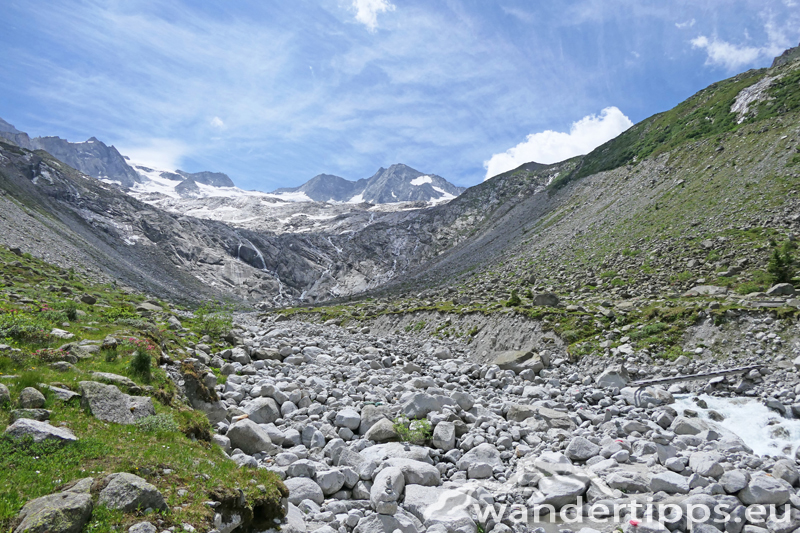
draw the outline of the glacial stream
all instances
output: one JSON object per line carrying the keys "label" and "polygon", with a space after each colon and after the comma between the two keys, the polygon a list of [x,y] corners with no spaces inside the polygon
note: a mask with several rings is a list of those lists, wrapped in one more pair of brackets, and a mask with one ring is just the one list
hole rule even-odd
{"label": "glacial stream", "polygon": [[[703,394],[698,397],[707,403],[708,409],[701,408],[693,401],[694,395],[677,395],[673,407],[682,415],[685,409],[695,410],[701,419],[710,421],[738,435],[756,454],[773,456],[782,455],[793,458],[800,443],[800,419],[792,419],[786,418],[768,408],[757,399],[740,397],[734,398],[720,398]],[[709,418],[709,410],[715,411],[725,418],[721,421],[714,421]]]}

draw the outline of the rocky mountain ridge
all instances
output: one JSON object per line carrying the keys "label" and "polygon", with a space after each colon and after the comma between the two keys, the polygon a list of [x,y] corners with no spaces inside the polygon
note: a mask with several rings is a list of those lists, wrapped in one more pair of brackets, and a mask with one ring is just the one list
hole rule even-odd
{"label": "rocky mountain ridge", "polygon": [[295,193],[302,193],[313,201],[324,202],[331,202],[387,204],[401,202],[432,202],[437,203],[450,200],[462,193],[466,189],[453,185],[440,176],[424,174],[403,164],[394,164],[387,169],[381,168],[371,177],[354,181],[350,181],[340,177],[321,173],[299,187],[278,189],[274,192],[279,195]]}
{"label": "rocky mountain ridge", "polygon": [[79,143],[73,143],[59,137],[40,137],[30,138],[27,133],[21,132],[7,122],[0,118],[0,137],[4,138],[23,148],[30,150],[44,150],[65,163],[89,176],[100,179],[105,179],[119,182],[124,187],[131,187],[140,181],[139,175],[128,166],[125,159],[114,146],[108,146],[94,137]]}

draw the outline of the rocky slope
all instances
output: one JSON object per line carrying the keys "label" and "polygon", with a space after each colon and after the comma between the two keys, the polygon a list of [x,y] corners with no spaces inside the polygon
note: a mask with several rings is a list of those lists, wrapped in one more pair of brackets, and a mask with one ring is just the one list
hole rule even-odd
{"label": "rocky slope", "polygon": [[[796,61],[775,68],[751,71],[708,88],[671,111],[650,118],[586,156],[548,166],[526,166],[471,188],[439,212],[444,221],[433,234],[445,247],[429,250],[437,255],[415,274],[395,281],[400,292],[413,287],[450,285],[469,297],[506,299],[512,290],[557,291],[565,295],[609,297],[679,294],[698,284],[717,284],[742,294],[768,289],[764,269],[775,245],[788,240],[800,230],[800,206],[797,194],[800,142],[800,62]],[[758,82],[767,87],[749,106],[742,106]],[[468,226],[459,226],[466,217],[472,217]]]}
{"label": "rocky slope", "polygon": [[[347,230],[302,234],[255,231],[218,222],[169,213],[139,201],[115,187],[79,173],[42,151],[33,152],[0,142],[0,181],[4,243],[67,267],[76,266],[152,293],[182,301],[198,301],[211,297],[272,306],[303,300],[310,301],[357,293],[379,285],[416,262],[415,250],[430,245],[425,230],[407,222],[415,217],[414,211],[386,213],[382,218],[364,210]],[[353,216],[346,215],[341,222],[348,225]]]}

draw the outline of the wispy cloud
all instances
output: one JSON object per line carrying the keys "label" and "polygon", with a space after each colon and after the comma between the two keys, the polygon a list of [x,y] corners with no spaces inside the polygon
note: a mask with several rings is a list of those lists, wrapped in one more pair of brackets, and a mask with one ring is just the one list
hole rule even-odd
{"label": "wispy cloud", "polygon": [[721,40],[714,38],[710,39],[702,35],[690,41],[693,48],[703,49],[707,54],[706,64],[711,65],[720,65],[732,71],[753,63],[765,53],[765,49],[757,47],[745,46],[740,46]]}
{"label": "wispy cloud", "polygon": [[679,29],[684,29],[693,27],[696,23],[696,19],[692,18],[693,19],[684,22],[676,23],[675,22],[675,26]]}
{"label": "wispy cloud", "polygon": [[365,25],[371,32],[375,32],[377,28],[377,14],[393,11],[397,8],[387,0],[353,0],[353,7],[356,12],[355,17],[357,21]]}
{"label": "wispy cloud", "polygon": [[763,26],[759,30],[763,30],[762,44],[754,44],[749,30],[745,27],[744,32],[745,43],[739,44],[721,38],[715,35],[711,37],[702,34],[690,41],[693,48],[705,51],[706,55],[706,65],[721,66],[730,71],[735,71],[747,66],[751,66],[757,61],[771,58],[781,53],[785,49],[794,45],[793,39],[797,39],[800,17],[797,12],[781,20],[768,10],[764,10],[758,14]]}
{"label": "wispy cloud", "polygon": [[216,116],[209,122],[211,126],[220,130],[222,130],[226,129],[226,126],[222,119]]}
{"label": "wispy cloud", "polygon": [[123,154],[129,157],[132,162],[147,165],[151,165],[159,169],[174,170],[179,169],[182,165],[183,158],[191,152],[191,148],[181,141],[170,139],[162,139],[154,138],[146,140],[141,144],[131,144],[120,148]]}
{"label": "wispy cloud", "polygon": [[573,123],[568,133],[549,130],[528,135],[525,141],[502,153],[494,154],[489,160],[484,162],[486,173],[485,180],[529,162],[549,164],[565,160],[575,156],[585,154],[631,127],[634,123],[616,107],[611,106],[602,110],[599,115],[589,115]]}

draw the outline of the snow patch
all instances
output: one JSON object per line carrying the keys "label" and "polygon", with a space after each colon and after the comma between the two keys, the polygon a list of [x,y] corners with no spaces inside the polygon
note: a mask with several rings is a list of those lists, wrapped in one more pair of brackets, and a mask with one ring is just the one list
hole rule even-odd
{"label": "snow patch", "polygon": [[364,202],[363,193],[360,193],[349,200],[345,203],[354,204],[359,204]]}
{"label": "snow patch", "polygon": [[432,183],[432,179],[431,177],[427,175],[423,175],[416,178],[410,181],[410,184],[416,186],[420,186],[427,183]]}
{"label": "snow patch", "polygon": [[430,203],[435,205],[441,203],[445,203],[457,197],[453,195],[438,187],[434,186],[433,187],[434,190],[442,195],[439,198],[431,199]]}
{"label": "snow patch", "polygon": [[309,197],[305,192],[298,191],[296,192],[288,192],[276,193],[264,194],[265,196],[282,200],[292,202],[313,202],[314,200]]}

